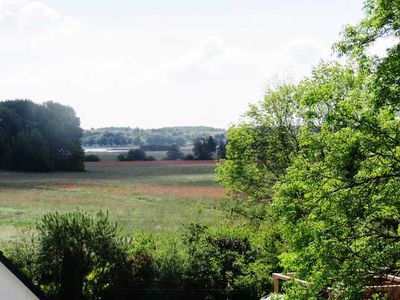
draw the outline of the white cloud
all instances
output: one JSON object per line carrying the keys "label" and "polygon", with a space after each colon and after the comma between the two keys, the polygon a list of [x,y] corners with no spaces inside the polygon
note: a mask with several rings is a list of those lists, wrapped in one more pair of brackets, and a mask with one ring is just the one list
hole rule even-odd
{"label": "white cloud", "polygon": [[0,0],[0,20],[3,24],[7,23],[10,25],[27,27],[36,23],[51,22],[55,22],[59,21],[62,17],[57,11],[43,3],[39,1],[31,0]]}
{"label": "white cloud", "polygon": [[289,41],[277,55],[275,56],[272,68],[279,74],[288,74],[295,79],[305,76],[309,74],[313,66],[315,66],[323,59],[327,59],[331,58],[331,49],[325,45],[325,46],[315,40],[309,39],[294,39]]}
{"label": "white cloud", "polygon": [[163,65],[161,69],[166,72],[169,76],[173,76],[176,79],[192,81],[201,80],[214,80],[219,79],[223,80],[234,79],[239,79],[250,75],[248,73],[258,73],[258,68],[252,57],[244,53],[238,48],[226,45],[222,39],[213,37],[205,39],[199,43],[198,47],[177,59]]}
{"label": "white cloud", "polygon": [[275,74],[303,74],[327,52],[319,43],[312,40],[300,39],[275,45],[272,37],[257,37],[257,47],[247,45],[236,32],[231,36],[210,32],[175,31],[147,30],[139,27],[123,28],[96,27],[69,17],[38,0],[0,0],[0,57],[7,57],[1,63],[0,81],[1,99],[28,98],[38,101],[54,100],[74,107],[86,128],[113,125],[151,127],[202,124],[223,127],[236,119],[247,109],[248,103],[262,99],[265,79]]}
{"label": "white cloud", "polygon": [[72,18],[63,15],[53,8],[40,1],[34,0],[0,0],[0,24],[1,28],[0,32],[0,36],[7,37],[12,37],[16,36],[31,38],[34,36],[44,34],[56,34],[64,31],[68,31],[76,27],[78,22]]}
{"label": "white cloud", "polygon": [[295,40],[291,40],[286,47],[285,52],[284,50],[283,56],[286,57],[289,61],[309,66],[311,64],[316,63],[314,62],[322,57],[326,54],[326,50],[319,43],[314,40],[308,39],[299,39]]}

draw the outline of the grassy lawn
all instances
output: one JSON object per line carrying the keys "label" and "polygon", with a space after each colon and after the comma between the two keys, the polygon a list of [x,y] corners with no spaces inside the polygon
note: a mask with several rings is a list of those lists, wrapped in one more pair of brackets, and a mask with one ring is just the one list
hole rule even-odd
{"label": "grassy lawn", "polygon": [[185,164],[169,165],[134,165],[113,163],[106,165],[100,163],[86,166],[86,172],[78,173],[59,172],[55,173],[33,173],[0,171],[0,239],[4,241],[17,236],[20,231],[33,226],[36,220],[46,213],[57,210],[62,211],[69,211],[77,208],[87,211],[95,212],[99,210],[107,210],[111,218],[119,223],[126,233],[141,231],[153,233],[177,233],[181,228],[182,224],[192,221],[208,224],[221,222],[223,216],[218,206],[225,197],[225,190],[216,183],[214,176],[215,165],[211,163],[200,165]]}

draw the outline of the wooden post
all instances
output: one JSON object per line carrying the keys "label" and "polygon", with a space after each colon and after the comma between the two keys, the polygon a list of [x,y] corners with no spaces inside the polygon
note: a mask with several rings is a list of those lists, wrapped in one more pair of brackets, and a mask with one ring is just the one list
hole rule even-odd
{"label": "wooden post", "polygon": [[280,285],[279,278],[275,277],[274,278],[274,293],[279,293],[280,291]]}

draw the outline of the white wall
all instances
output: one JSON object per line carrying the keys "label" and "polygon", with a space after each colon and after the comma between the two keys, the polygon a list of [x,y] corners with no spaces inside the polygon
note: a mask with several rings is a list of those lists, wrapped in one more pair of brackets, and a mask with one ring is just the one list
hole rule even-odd
{"label": "white wall", "polygon": [[30,291],[15,275],[11,272],[0,262],[0,300],[23,300],[40,299]]}

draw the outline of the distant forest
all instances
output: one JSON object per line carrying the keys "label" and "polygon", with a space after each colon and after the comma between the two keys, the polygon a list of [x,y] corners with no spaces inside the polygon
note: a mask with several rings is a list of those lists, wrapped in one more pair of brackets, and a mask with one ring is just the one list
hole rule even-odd
{"label": "distant forest", "polygon": [[96,129],[84,130],[82,140],[82,144],[84,147],[105,146],[130,146],[135,145],[139,146],[148,145],[168,145],[175,144],[179,146],[192,145],[197,138],[203,136],[213,136],[218,143],[221,140],[225,139],[226,133],[224,129],[202,126],[187,126],[185,127],[167,127],[156,129],[147,129],[124,127],[109,127]]}

